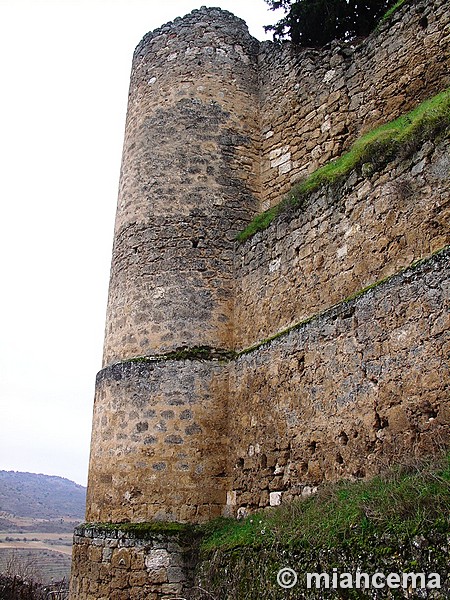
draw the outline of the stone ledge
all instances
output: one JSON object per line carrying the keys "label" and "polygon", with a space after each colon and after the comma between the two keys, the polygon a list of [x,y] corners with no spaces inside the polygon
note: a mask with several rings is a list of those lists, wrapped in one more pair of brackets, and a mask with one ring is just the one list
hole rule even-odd
{"label": "stone ledge", "polygon": [[401,277],[411,277],[422,267],[450,259],[450,246],[447,245],[437,251],[430,256],[421,259],[390,276],[374,283],[354,293],[326,310],[312,315],[307,318],[264,339],[251,346],[238,351],[227,349],[218,349],[204,346],[189,348],[185,347],[172,352],[159,355],[134,357],[108,366],[98,373],[97,379],[101,379],[107,373],[123,365],[160,363],[166,361],[215,361],[230,362],[243,355],[251,353],[268,344],[320,318],[334,314],[339,314],[358,299],[370,293],[374,289],[396,280]]}

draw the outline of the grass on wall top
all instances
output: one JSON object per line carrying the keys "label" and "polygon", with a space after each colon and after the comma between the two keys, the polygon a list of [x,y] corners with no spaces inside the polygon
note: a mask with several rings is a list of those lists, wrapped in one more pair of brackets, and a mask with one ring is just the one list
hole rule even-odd
{"label": "grass on wall top", "polygon": [[265,230],[278,215],[289,209],[300,207],[305,200],[306,196],[322,186],[335,183],[347,176],[355,168],[366,165],[367,172],[374,173],[398,156],[411,154],[424,142],[449,133],[450,123],[450,87],[444,91],[422,103],[413,110],[390,122],[380,126],[360,137],[344,155],[326,164],[315,171],[304,180],[295,185],[281,202],[255,217],[237,237],[237,241],[243,242],[259,231]]}
{"label": "grass on wall top", "polygon": [[398,0],[392,7],[388,9],[386,13],[382,16],[381,22],[384,22],[388,20],[400,7],[404,5],[407,0]]}

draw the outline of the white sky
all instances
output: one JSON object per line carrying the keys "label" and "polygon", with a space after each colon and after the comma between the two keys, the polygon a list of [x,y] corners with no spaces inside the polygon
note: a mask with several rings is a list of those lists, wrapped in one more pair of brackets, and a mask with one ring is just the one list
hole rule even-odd
{"label": "white sky", "polygon": [[86,485],[95,376],[100,367],[113,230],[132,51],[146,32],[204,5],[222,7],[245,19],[254,37],[268,39],[261,25],[275,22],[282,16],[269,10],[264,0],[84,0],[0,0],[0,120],[1,226],[0,245],[1,277],[0,310],[0,470],[17,470],[59,475]]}

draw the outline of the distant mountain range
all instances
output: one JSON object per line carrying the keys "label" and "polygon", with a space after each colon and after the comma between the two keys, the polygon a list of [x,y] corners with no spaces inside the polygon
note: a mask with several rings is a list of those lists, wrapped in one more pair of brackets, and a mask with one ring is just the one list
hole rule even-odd
{"label": "distant mountain range", "polygon": [[84,520],[86,496],[86,488],[62,477],[11,471],[0,471],[0,512],[8,513],[15,516],[43,519],[51,519],[69,517],[79,521]]}

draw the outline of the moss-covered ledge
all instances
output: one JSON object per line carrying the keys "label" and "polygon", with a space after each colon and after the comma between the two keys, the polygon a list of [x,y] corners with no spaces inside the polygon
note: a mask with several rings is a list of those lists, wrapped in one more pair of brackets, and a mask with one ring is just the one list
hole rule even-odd
{"label": "moss-covered ledge", "polygon": [[75,528],[75,535],[88,538],[111,538],[113,539],[124,538],[140,540],[146,540],[161,536],[168,537],[176,537],[180,539],[190,540],[194,538],[198,535],[196,526],[184,523],[159,521],[153,522],[142,522],[132,523],[128,522],[116,523],[82,523]]}
{"label": "moss-covered ledge", "polygon": [[339,197],[339,188],[355,170],[366,177],[370,178],[396,159],[404,159],[415,153],[422,144],[428,141],[437,141],[450,137],[450,88],[423,102],[411,111],[394,120],[376,128],[357,139],[348,152],[324,165],[296,184],[280,203],[257,215],[235,239],[239,242],[244,242],[260,231],[266,230],[278,216],[284,214],[293,216],[305,206],[312,193],[323,187],[332,186]]}
{"label": "moss-covered ledge", "polygon": [[71,588],[70,597],[77,600],[96,600],[100,598],[108,598],[112,600],[159,600],[173,598],[186,597],[192,585],[194,567],[197,563],[199,540],[195,527],[184,524],[171,522],[113,523],[89,523],[80,524],[75,530],[73,547]]}
{"label": "moss-covered ledge", "polygon": [[151,363],[167,361],[182,361],[186,360],[199,361],[226,361],[234,358],[234,351],[227,349],[219,348],[215,348],[208,346],[198,346],[188,347],[184,346],[176,349],[176,350],[161,354],[137,356],[114,364],[121,364],[122,362],[135,363]]}
{"label": "moss-covered ledge", "polygon": [[338,315],[347,310],[359,298],[363,297],[380,287],[396,280],[401,277],[412,277],[425,265],[434,263],[442,260],[447,262],[450,258],[450,246],[446,245],[428,256],[420,259],[403,268],[396,273],[375,282],[355,292],[338,303],[318,313],[314,313],[304,320],[297,322],[254,344],[241,350],[219,349],[203,346],[189,348],[185,347],[160,355],[133,357],[106,367],[96,377],[100,377],[105,371],[127,365],[149,365],[162,362],[191,360],[196,361],[211,361],[228,362],[247,354],[251,353],[277,340],[286,336],[293,331],[298,330],[317,320],[334,314]]}

